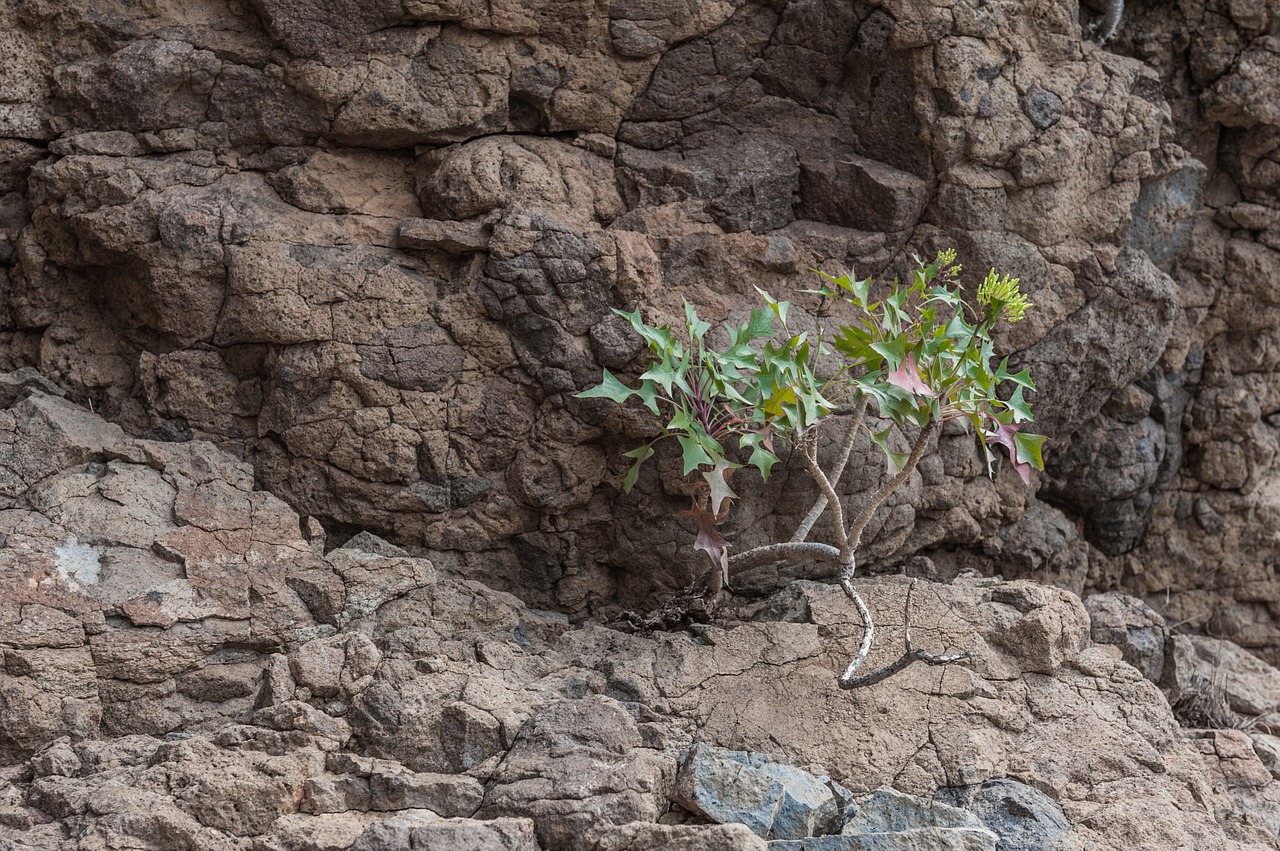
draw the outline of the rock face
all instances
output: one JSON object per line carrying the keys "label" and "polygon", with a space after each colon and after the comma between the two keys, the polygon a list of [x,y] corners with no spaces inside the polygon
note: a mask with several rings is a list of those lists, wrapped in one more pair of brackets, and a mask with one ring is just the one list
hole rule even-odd
{"label": "rock face", "polygon": [[[1073,2],[848,3],[843,0],[634,0],[602,4],[451,0],[141,4],[113,0],[86,10],[25,0],[0,12],[0,370],[34,366],[131,433],[213,440],[251,463],[255,481],[334,532],[368,529],[436,563],[562,612],[640,603],[685,585],[702,567],[683,530],[663,521],[683,498],[667,456],[625,497],[616,488],[623,450],[655,429],[645,418],[572,396],[609,369],[635,373],[639,346],[609,309],[643,304],[655,319],[674,316],[686,298],[713,321],[743,314],[756,286],[791,295],[799,323],[812,320],[809,267],[889,276],[913,253],[955,244],[971,270],[995,265],[1018,275],[1037,306],[1000,347],[1037,376],[1039,427],[1052,437],[1044,503],[984,477],[964,437],[947,433],[918,483],[866,531],[863,563],[883,567],[925,552],[947,576],[964,566],[1167,599],[1166,614],[1264,652],[1278,646],[1266,533],[1272,506],[1274,307],[1269,288],[1280,262],[1275,167],[1275,8],[1213,0],[1130,10],[1106,50],[1083,38],[1091,17]],[[814,494],[807,477],[782,470],[768,486],[748,482],[729,536],[741,548],[781,535]],[[878,485],[880,462],[868,451],[843,485],[851,499]],[[809,575],[802,567],[742,578],[760,594]],[[1071,540],[1044,554],[1065,527]]]}
{"label": "rock face", "polygon": [[[1033,4],[1004,0],[619,0],[607,3],[434,0],[13,2],[0,5],[0,822],[35,847],[377,848],[432,843],[489,847],[752,847],[740,829],[683,822],[667,809],[680,757],[697,741],[839,781],[860,796],[886,784],[918,796],[1005,779],[1027,783],[1059,802],[1076,847],[1219,847],[1273,835],[1274,742],[1223,729],[1184,742],[1155,689],[1115,653],[1178,694],[1200,688],[1206,658],[1233,660],[1229,713],[1274,713],[1257,691],[1280,660],[1280,583],[1275,574],[1280,366],[1280,65],[1275,4],[1234,0],[1132,4],[1105,48],[1083,38],[1100,16],[1070,0]],[[914,478],[865,531],[861,563],[873,571],[914,564],[943,580],[969,569],[1019,582],[940,586],[918,615],[943,643],[976,647],[974,663],[851,697],[828,687],[856,632],[815,563],[744,570],[733,586],[767,604],[703,639],[628,637],[584,624],[682,589],[706,567],[672,515],[686,497],[677,456],[665,447],[628,495],[617,488],[623,453],[658,428],[641,413],[574,397],[608,369],[635,376],[642,348],[611,309],[640,306],[657,321],[678,316],[686,299],[711,321],[743,317],[757,286],[791,298],[797,328],[815,323],[809,268],[892,277],[913,254],[955,245],[971,271],[996,266],[1020,277],[1036,308],[997,342],[1036,378],[1038,427],[1051,436],[1048,473],[1028,492],[1006,468],[988,479],[967,435],[945,430]],[[727,536],[740,549],[787,536],[816,493],[798,465],[787,464],[765,484],[743,477]],[[860,448],[840,489],[854,504],[881,484],[879,450]],[[1151,606],[1094,607],[1092,623],[1072,595],[1119,590]],[[1224,644],[1160,643],[1161,622],[1209,633]],[[879,609],[901,610],[901,585],[872,584]],[[1048,760],[1057,736],[1090,748]]]}
{"label": "rock face", "polygon": [[[249,465],[208,443],[141,440],[37,386],[26,388],[0,418],[10,452],[0,456],[0,473],[11,486],[0,514],[8,532],[0,557],[0,841],[21,848],[206,848],[248,851],[438,847],[489,851],[762,848],[766,837],[803,848],[1023,847],[1030,837],[1053,837],[1061,849],[1271,849],[1280,814],[1274,738],[1235,730],[1183,731],[1160,691],[1110,646],[1092,643],[1087,610],[1071,593],[1030,583],[974,578],[939,585],[896,578],[859,580],[883,633],[869,664],[896,657],[906,613],[917,641],[939,650],[970,649],[970,662],[941,668],[916,666],[869,689],[841,692],[834,678],[861,639],[861,624],[837,587],[798,580],[770,599],[740,603],[697,637],[681,633],[633,635],[530,607],[517,598],[410,556],[365,532],[327,554],[318,525],[252,485]],[[770,819],[706,825],[695,814],[728,821],[752,805]],[[1245,698],[1243,661],[1232,661],[1233,706]]]}

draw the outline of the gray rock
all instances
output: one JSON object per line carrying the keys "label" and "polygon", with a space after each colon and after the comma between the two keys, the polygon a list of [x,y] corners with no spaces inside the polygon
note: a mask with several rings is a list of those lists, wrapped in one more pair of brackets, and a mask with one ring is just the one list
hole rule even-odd
{"label": "gray rock", "polygon": [[26,367],[11,372],[0,374],[0,409],[10,408],[33,389],[37,389],[47,394],[61,396],[66,395],[57,385],[32,367]]}
{"label": "gray rock", "polygon": [[540,851],[530,819],[502,818],[483,821],[468,819],[441,819],[426,811],[392,818],[368,827],[351,847],[351,851],[402,851],[409,848],[431,851]]}
{"label": "gray rock", "polygon": [[450,254],[464,254],[487,250],[491,230],[480,221],[448,221],[424,219],[409,219],[401,222],[398,233],[400,247],[415,249],[440,250]]}
{"label": "gray rock", "polygon": [[1116,591],[1092,595],[1084,600],[1084,606],[1090,617],[1092,641],[1121,647],[1125,661],[1137,668],[1143,675],[1154,682],[1160,682],[1165,664],[1165,644],[1169,634],[1164,618],[1138,598]]}
{"label": "gray rock", "polygon": [[447,817],[468,817],[475,813],[483,797],[483,788],[479,782],[471,777],[430,773],[392,772],[373,772],[369,778],[370,808],[379,811],[410,809],[427,809]]}
{"label": "gray rock", "polygon": [[934,799],[966,809],[978,815],[984,825],[999,836],[997,851],[1036,851],[1054,847],[1057,840],[1071,829],[1071,825],[1057,802],[1044,793],[1028,785],[1009,778],[997,778],[985,782],[979,786],[939,789]]}
{"label": "gray rock", "polygon": [[1015,360],[1032,368],[1038,388],[1036,430],[1062,439],[1095,417],[1116,391],[1143,376],[1152,368],[1168,343],[1178,311],[1178,293],[1175,283],[1152,263],[1145,253],[1126,247],[1117,257],[1114,275],[1105,275],[1099,267],[1081,268],[1076,280],[1098,288],[1098,295],[1081,308],[1070,323],[1059,324]]}
{"label": "gray rock", "polygon": [[524,816],[533,818],[539,841],[547,848],[588,850],[587,830],[592,826],[655,820],[666,805],[663,774],[670,764],[664,757],[641,747],[641,738],[633,717],[615,700],[595,695],[582,698],[556,701],[530,717],[493,777],[476,817]]}
{"label": "gray rock", "polygon": [[80,771],[82,766],[81,761],[72,749],[70,737],[61,737],[51,743],[32,758],[31,767],[35,777],[58,776],[75,777]]}
{"label": "gray rock", "polygon": [[800,180],[800,167],[795,148],[783,141],[770,136],[743,136],[736,133],[718,132],[704,135],[690,151],[657,153],[624,146],[621,150],[619,174],[629,197],[638,203],[656,204],[693,199],[705,201],[706,209],[720,226],[730,232],[750,231],[760,233],[779,229],[795,219],[794,206]]}
{"label": "gray rock", "polygon": [[368,531],[363,531],[349,538],[340,549],[350,550],[355,552],[392,558],[408,558],[410,553]]}
{"label": "gray rock", "polygon": [[815,837],[798,840],[775,841],[767,843],[770,851],[994,851],[993,836],[985,832],[964,828],[931,827],[897,832]]}
{"label": "gray rock", "polygon": [[1280,671],[1231,641],[1200,636],[1174,635],[1169,645],[1169,678],[1164,685],[1171,690],[1171,702],[1177,701],[1182,694],[1195,694],[1207,682],[1220,689],[1231,710],[1244,716],[1260,716],[1280,710]]}
{"label": "gray rock", "polygon": [[352,810],[361,811],[370,809],[370,785],[368,779],[349,774],[337,775],[325,775],[308,779],[303,786],[303,797],[299,808],[303,812],[314,814],[347,812]]}
{"label": "gray rock", "polygon": [[673,798],[684,807],[719,823],[744,823],[758,836],[770,839],[795,839],[836,832],[847,818],[852,807],[852,794],[829,778],[817,776],[781,763],[766,755],[727,750],[701,743],[692,748],[681,763]]}
{"label": "gray rock", "polygon": [[1159,268],[1168,271],[1187,243],[1194,225],[1194,213],[1201,209],[1208,170],[1204,164],[1194,159],[1188,159],[1185,165],[1172,173],[1144,182],[1133,208],[1133,218],[1128,234],[1128,245],[1144,251]]}
{"label": "gray rock", "polygon": [[987,831],[977,816],[961,808],[903,793],[888,787],[883,787],[861,804],[856,815],[846,823],[842,831],[843,835],[892,833],[929,828],[944,828],[970,830],[981,832]]}
{"label": "gray rock", "polygon": [[672,825],[641,823],[611,826],[597,833],[594,851],[763,851],[775,843],[767,843],[741,824],[705,825]]}
{"label": "gray rock", "polygon": [[1018,100],[1023,111],[1039,129],[1046,129],[1054,125],[1061,119],[1063,112],[1063,102],[1057,94],[1038,87],[1032,87],[1023,95]]}

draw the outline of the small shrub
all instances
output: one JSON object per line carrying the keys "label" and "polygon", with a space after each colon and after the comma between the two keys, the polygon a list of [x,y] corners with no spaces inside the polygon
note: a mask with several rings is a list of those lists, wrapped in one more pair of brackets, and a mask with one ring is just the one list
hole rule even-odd
{"label": "small shrub", "polygon": [[[621,482],[628,492],[659,441],[674,439],[679,445],[692,505],[682,514],[696,523],[695,547],[711,559],[713,593],[729,583],[732,569],[787,559],[816,558],[837,563],[842,587],[859,611],[865,624],[862,646],[839,681],[846,689],[883,679],[888,673],[854,676],[872,645],[871,615],[852,584],[856,553],[869,520],[890,495],[909,480],[939,427],[954,419],[973,431],[990,473],[1000,445],[1025,483],[1032,469],[1043,469],[1041,449],[1046,437],[1023,430],[1033,417],[1024,393],[1035,388],[1028,370],[1010,372],[1007,359],[996,360],[992,333],[998,321],[1018,322],[1031,306],[1015,279],[991,270],[976,290],[976,305],[964,302],[956,286],[961,270],[952,251],[944,251],[928,264],[918,261],[909,283],[894,281],[886,294],[876,297],[871,279],[822,275],[821,286],[806,293],[852,306],[853,320],[835,326],[829,337],[822,325],[813,333],[795,331],[788,325],[789,304],[757,288],[763,301],[743,324],[724,326],[720,347],[709,343],[711,328],[688,303],[682,328],[647,324],[639,311],[616,311],[647,344],[652,361],[633,389],[605,370],[602,383],[577,395],[623,403],[635,397],[663,423],[659,437],[625,453],[632,461]],[[730,545],[717,528],[727,519],[736,495],[730,483],[734,471],[753,466],[766,481],[785,443],[798,449],[821,494],[790,539],[730,555]],[[854,513],[846,511],[835,491],[859,433],[864,431],[884,452],[888,476],[879,489]],[[819,465],[816,436],[836,422],[848,423],[836,462],[826,470]],[[836,545],[807,541],[812,526],[827,511]],[[957,660],[910,648],[895,665]],[[894,427],[916,432],[908,452],[893,451],[889,439]],[[891,425],[876,431],[864,421],[869,405]],[[834,354],[840,364],[820,376],[819,357]]]}

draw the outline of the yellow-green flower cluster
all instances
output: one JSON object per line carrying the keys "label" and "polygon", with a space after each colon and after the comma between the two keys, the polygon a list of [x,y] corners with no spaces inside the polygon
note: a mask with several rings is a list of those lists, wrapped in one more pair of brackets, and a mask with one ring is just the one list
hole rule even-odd
{"label": "yellow-green flower cluster", "polygon": [[938,252],[936,259],[937,264],[940,269],[944,269],[947,276],[953,278],[958,277],[962,270],[962,266],[958,264],[954,265],[957,255],[954,248],[949,248]]}
{"label": "yellow-green flower cluster", "polygon": [[977,297],[980,304],[995,307],[993,315],[998,317],[1003,312],[1011,323],[1019,321],[1024,318],[1026,310],[1032,306],[1030,300],[1019,291],[1019,278],[1012,278],[1008,275],[998,277],[992,268],[979,287]]}

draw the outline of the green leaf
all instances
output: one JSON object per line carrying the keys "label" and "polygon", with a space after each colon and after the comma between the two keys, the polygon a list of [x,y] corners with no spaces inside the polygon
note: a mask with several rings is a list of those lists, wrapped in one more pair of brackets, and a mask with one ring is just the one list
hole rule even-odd
{"label": "green leaf", "polygon": [[672,431],[683,431],[690,434],[696,427],[696,423],[690,411],[686,408],[684,404],[680,404],[674,408],[672,417],[666,426],[667,430]]}
{"label": "green leaf", "polygon": [[750,465],[754,466],[760,471],[761,477],[764,481],[768,480],[771,469],[779,460],[776,456],[762,445],[758,443],[753,447],[749,462]]}
{"label": "green leaf", "polygon": [[737,498],[737,494],[728,486],[728,479],[734,470],[739,469],[742,465],[733,462],[721,457],[712,470],[703,472],[703,477],[710,489],[709,506],[712,513],[718,517],[723,516],[724,502],[730,499]]}
{"label": "green leaf", "polygon": [[1014,422],[1027,422],[1032,420],[1031,404],[1023,398],[1023,386],[1018,385],[1008,401],[1004,403],[1007,408],[1014,413]]}
{"label": "green leaf", "polygon": [[640,398],[643,403],[650,412],[656,416],[660,413],[657,399],[655,383],[651,380],[643,380],[641,384],[640,388],[634,391],[636,396]]}
{"label": "green leaf", "polygon": [[625,456],[635,459],[626,472],[622,480],[622,488],[625,493],[630,493],[639,476],[640,469],[643,463],[655,453],[651,443],[625,453]]}
{"label": "green leaf", "polygon": [[711,327],[709,323],[699,318],[693,305],[686,301],[684,304],[686,319],[686,326],[693,341],[701,342],[706,333]]}
{"label": "green leaf", "polygon": [[770,336],[773,332],[773,317],[770,311],[758,308],[752,308],[750,320],[746,326],[747,340]]}
{"label": "green leaf", "polygon": [[601,384],[576,394],[576,398],[606,398],[620,404],[624,402],[637,392],[623,384],[606,369],[603,369],[603,379]]}
{"label": "green leaf", "polygon": [[633,330],[650,344],[651,348],[661,351],[668,351],[676,347],[668,328],[664,327],[655,327],[647,325],[643,320],[638,309],[632,312],[623,311],[615,308],[612,312],[627,319]]}
{"label": "green leaf", "polygon": [[891,339],[870,344],[872,349],[887,360],[891,371],[896,370],[907,355],[908,345],[905,335],[898,335]]}
{"label": "green leaf", "polygon": [[786,319],[790,304],[784,301],[780,302],[776,300],[768,293],[759,287],[755,287],[756,290],[770,307],[773,312],[784,326],[786,325]]}
{"label": "green leaf", "polygon": [[695,470],[701,465],[714,466],[715,463],[704,448],[701,442],[695,438],[685,435],[677,435],[677,439],[682,448],[683,474],[687,475]]}
{"label": "green leaf", "polygon": [[1029,464],[1038,470],[1043,471],[1044,467],[1042,456],[1042,447],[1046,440],[1046,436],[1037,434],[1018,432],[1013,437],[1016,447],[1016,460],[1022,463]]}
{"label": "green leaf", "polygon": [[869,294],[872,279],[869,278],[858,280],[851,280],[850,283],[852,293],[857,304],[865,309]]}
{"label": "green leaf", "polygon": [[669,358],[664,358],[641,375],[641,379],[654,382],[663,389],[666,394],[671,395],[673,385],[683,379],[682,368],[687,367],[686,363],[676,364],[672,363]]}
{"label": "green leaf", "polygon": [[889,447],[888,439],[893,430],[892,425],[879,432],[872,432],[871,436],[873,441],[880,447],[886,458],[886,464],[890,475],[894,475],[903,469],[910,457],[909,453],[900,453],[892,451]]}

